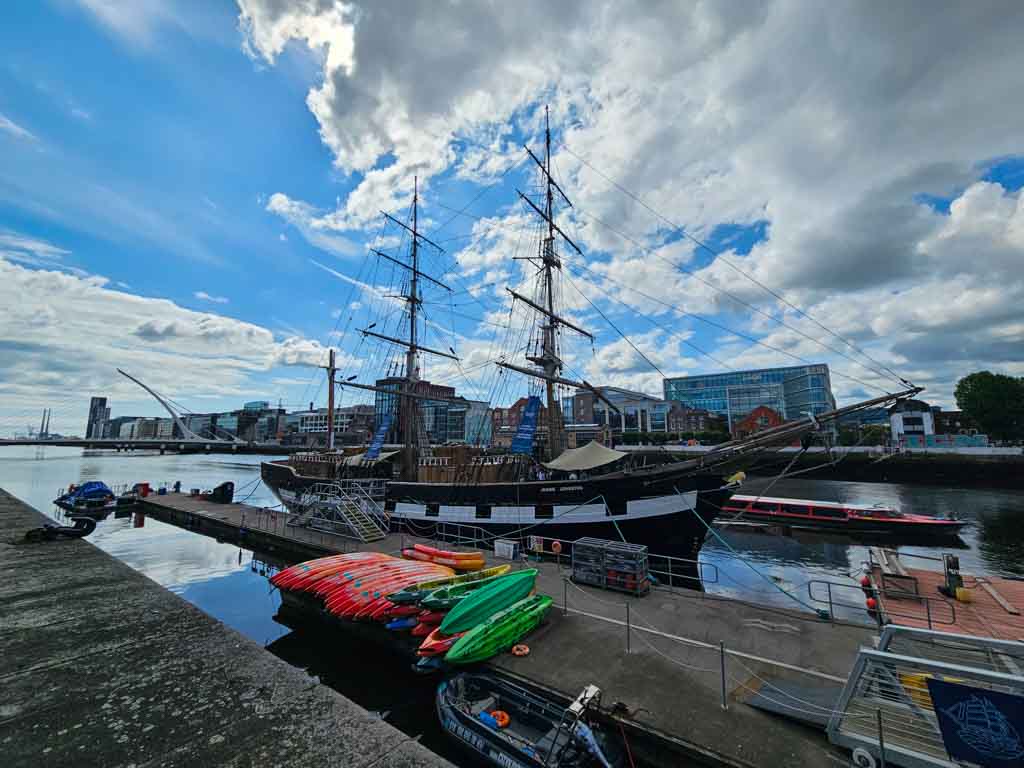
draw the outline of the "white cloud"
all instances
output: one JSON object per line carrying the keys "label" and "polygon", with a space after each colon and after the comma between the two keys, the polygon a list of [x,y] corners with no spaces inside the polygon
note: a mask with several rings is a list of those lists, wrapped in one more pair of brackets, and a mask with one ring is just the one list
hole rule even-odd
{"label": "white cloud", "polygon": [[4,131],[18,139],[30,141],[38,141],[37,137],[32,133],[0,113],[0,131]]}
{"label": "white cloud", "polygon": [[[614,295],[667,322],[679,318],[636,295],[638,290],[691,312],[724,317],[730,326],[877,384],[880,377],[723,296],[724,290],[872,367],[876,366],[733,270],[729,261],[898,370],[929,377],[929,397],[946,402],[956,376],[982,364],[1016,365],[1014,312],[1019,317],[1024,231],[1021,195],[979,180],[986,160],[1024,154],[1021,137],[1024,6],[1015,1],[945,7],[941,14],[927,1],[882,8],[855,3],[667,4],[644,9],[598,0],[581,4],[518,3],[513,14],[486,5],[311,2],[289,5],[270,0],[241,0],[241,16],[253,54],[271,63],[291,40],[320,51],[323,78],[308,93],[307,104],[340,170],[354,175],[355,190],[330,213],[284,197],[279,215],[297,209],[308,224],[333,232],[362,227],[379,208],[392,209],[406,200],[408,178],[417,172],[430,192],[430,177],[447,171],[482,182],[505,169],[517,152],[505,140],[511,128],[534,137],[539,127],[538,103],[550,102],[556,133],[554,167],[577,206],[570,220],[584,248],[608,253],[588,267],[605,276]],[[710,259],[685,240],[667,244],[675,222],[706,238],[721,224],[749,225],[764,221],[768,237],[745,256],[732,252]],[[460,266],[476,280],[507,267],[513,241],[495,230],[458,254]],[[725,337],[711,351],[738,364],[794,362],[776,353]],[[918,201],[921,194],[955,199],[948,216]],[[608,176],[639,195],[671,224],[609,182]],[[679,272],[672,263],[697,270],[696,278]]]}
{"label": "white cloud", "polygon": [[253,379],[279,366],[316,364],[325,351],[317,342],[295,336],[278,341],[266,327],[215,314],[189,310],[164,299],[149,298],[110,288],[105,277],[81,277],[54,271],[28,269],[0,257],[0,432],[24,428],[24,414],[55,405],[54,430],[70,434],[82,432],[78,419],[85,414],[90,394],[109,395],[122,409],[125,403],[152,405],[136,386],[116,375],[116,368],[121,366],[158,390],[180,400],[193,402],[203,398],[245,398],[261,386]]}
{"label": "white cloud", "polygon": [[166,24],[171,24],[182,28],[186,27],[185,19],[180,15],[174,2],[167,0],[78,0],[79,4],[94,16],[96,20],[116,34],[134,44],[147,45],[151,43],[157,29]]}
{"label": "white cloud", "polygon": [[339,257],[351,257],[361,252],[360,248],[351,240],[343,236],[331,232],[333,228],[327,225],[321,216],[319,211],[309,204],[291,199],[281,193],[273,193],[266,204],[266,210],[277,214],[294,226],[310,244]]}
{"label": "white cloud", "polygon": [[197,291],[193,294],[195,298],[200,300],[218,304],[225,304],[229,303],[229,299],[226,297],[211,295],[204,291]]}

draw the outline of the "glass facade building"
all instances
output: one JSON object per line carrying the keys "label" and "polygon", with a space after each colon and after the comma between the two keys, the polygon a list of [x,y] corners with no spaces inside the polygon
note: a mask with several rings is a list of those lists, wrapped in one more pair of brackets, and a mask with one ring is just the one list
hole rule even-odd
{"label": "glass facade building", "polygon": [[818,414],[835,408],[828,365],[823,364],[808,365],[722,373],[665,379],[663,385],[665,399],[678,401],[689,407],[701,409],[726,417],[731,423],[742,418],[759,406],[764,405],[778,412],[787,420],[797,419],[808,413]]}

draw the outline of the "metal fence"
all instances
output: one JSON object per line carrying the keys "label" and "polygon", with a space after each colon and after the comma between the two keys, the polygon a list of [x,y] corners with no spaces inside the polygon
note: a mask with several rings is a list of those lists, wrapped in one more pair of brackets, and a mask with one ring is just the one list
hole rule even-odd
{"label": "metal fence", "polygon": [[[937,625],[952,625],[956,623],[956,609],[954,603],[944,599],[925,596],[915,592],[890,589],[883,595],[898,599],[914,601],[912,605],[899,604],[896,608],[891,603],[884,606],[884,617],[891,619],[908,619],[924,622],[930,630]],[[827,607],[828,615],[835,619],[835,608],[844,608],[863,611],[868,610],[865,604],[866,595],[861,586],[851,584],[820,579],[813,579],[806,583],[810,600]],[[882,607],[880,604],[873,614],[879,623],[883,622]]]}
{"label": "metal fence", "polygon": [[946,750],[928,686],[929,678],[955,682],[978,689],[1020,695],[1024,694],[1024,676],[997,670],[1012,668],[1024,657],[1024,644],[889,625],[884,631],[878,649],[862,648],[828,727],[829,738],[834,744],[869,755],[883,764],[905,766],[912,768],[950,767],[955,765]]}

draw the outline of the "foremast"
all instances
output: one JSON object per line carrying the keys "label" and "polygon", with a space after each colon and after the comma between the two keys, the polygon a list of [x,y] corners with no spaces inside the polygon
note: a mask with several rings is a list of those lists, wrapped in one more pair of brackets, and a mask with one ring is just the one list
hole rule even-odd
{"label": "foremast", "polygon": [[[416,481],[418,473],[418,461],[421,451],[429,451],[429,442],[421,446],[422,423],[418,403],[422,399],[437,400],[436,396],[426,397],[417,392],[416,384],[420,379],[420,352],[459,361],[456,355],[427,347],[420,343],[418,335],[418,317],[422,308],[421,281],[425,281],[451,292],[450,287],[420,270],[420,247],[423,242],[443,253],[444,249],[421,233],[418,228],[418,178],[414,177],[414,188],[410,223],[406,224],[385,212],[381,212],[386,219],[407,231],[411,237],[408,263],[375,249],[370,251],[409,272],[409,291],[397,297],[405,300],[409,322],[407,340],[372,331],[376,323],[358,331],[365,337],[369,336],[405,348],[405,368],[398,394],[399,429],[403,446],[402,479]],[[396,390],[344,380],[339,385],[394,395]]]}

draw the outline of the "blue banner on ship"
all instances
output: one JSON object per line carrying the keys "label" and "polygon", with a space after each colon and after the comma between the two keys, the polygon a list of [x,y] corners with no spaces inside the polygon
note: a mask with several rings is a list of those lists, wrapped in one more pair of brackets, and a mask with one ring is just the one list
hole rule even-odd
{"label": "blue banner on ship", "polygon": [[376,459],[379,457],[383,444],[392,422],[392,414],[386,413],[383,417],[381,422],[378,426],[368,449],[365,455],[365,459]]}
{"label": "blue banner on ship", "polygon": [[1002,692],[972,687],[929,677],[927,684],[945,746],[951,758],[988,768],[1007,768],[1024,765],[1024,698]]}
{"label": "blue banner on ship", "polygon": [[541,402],[538,396],[530,396],[523,410],[520,422],[511,445],[511,454],[532,454],[533,444]]}

